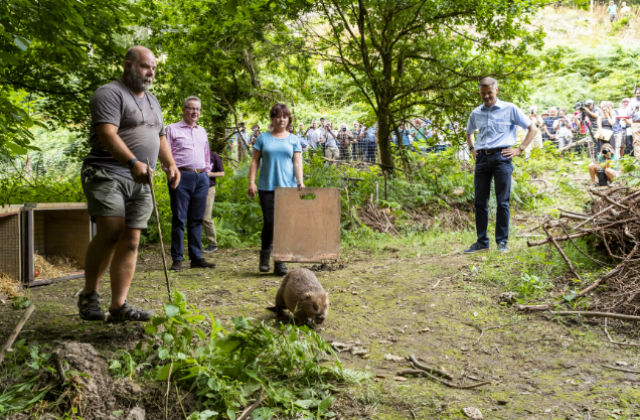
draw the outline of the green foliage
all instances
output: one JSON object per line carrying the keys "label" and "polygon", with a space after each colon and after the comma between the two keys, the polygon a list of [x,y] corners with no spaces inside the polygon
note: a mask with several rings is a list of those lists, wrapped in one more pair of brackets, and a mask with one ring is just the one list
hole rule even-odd
{"label": "green foliage", "polygon": [[632,16],[628,14],[616,20],[612,23],[611,28],[611,32],[612,34],[616,34],[623,30],[626,26],[627,27],[630,21]]}
{"label": "green foliage", "polygon": [[[427,2],[407,2],[398,7],[396,3],[383,0],[353,1],[349,0],[316,2],[316,10],[322,19],[305,23],[301,34],[320,57],[338,63],[340,70],[349,77],[375,115],[378,121],[378,140],[381,162],[388,171],[393,168],[392,151],[389,140],[392,130],[404,119],[417,115],[429,115],[438,127],[446,127],[450,122],[463,120],[477,102],[477,80],[481,76],[490,74],[505,81],[507,97],[524,92],[523,84],[537,60],[527,52],[542,45],[542,32],[529,33],[525,25],[532,14],[546,2],[537,0],[503,1],[438,0]],[[322,24],[330,26],[327,34],[316,27]],[[467,30],[474,27],[473,35]]]}
{"label": "green foliage", "polygon": [[546,52],[548,59],[541,67],[539,72],[541,76],[533,85],[531,100],[532,104],[544,107],[558,106],[571,110],[577,102],[583,102],[587,99],[592,98],[598,103],[603,100],[611,100],[617,105],[622,98],[633,96],[633,88],[636,81],[636,74],[628,69],[633,68],[640,57],[640,49],[624,47],[613,41],[609,43],[603,43],[597,46],[571,47],[561,46],[553,48]]}
{"label": "green foliage", "polygon": [[88,115],[86,107],[89,97],[97,86],[114,77],[117,73],[132,26],[141,11],[135,3],[119,0],[44,0],[35,2],[28,0],[15,0],[0,3],[0,76],[0,145],[1,159],[26,153],[33,137],[28,130],[40,118],[44,116],[66,124],[86,122]]}
{"label": "green foliage", "polygon": [[542,296],[555,285],[547,278],[540,278],[539,276],[523,272],[508,288],[518,293],[518,297],[522,299],[530,299]]}
{"label": "green foliage", "polygon": [[[195,395],[199,405],[198,411],[190,414],[188,418],[235,418],[237,412],[245,407],[250,399],[258,393],[263,393],[263,401],[253,414],[254,418],[286,417],[291,418],[329,418],[335,416],[330,410],[336,382],[364,380],[368,375],[344,369],[330,346],[316,333],[306,327],[300,328],[290,325],[274,328],[243,317],[233,319],[233,331],[227,332],[211,314],[204,314],[187,303],[183,295],[177,292],[172,303],[164,303],[164,315],[155,317],[145,330],[154,337],[136,347],[134,356],[151,379],[163,383],[172,382]],[[129,353],[122,352],[109,364],[112,371],[121,375],[129,375],[133,367]],[[145,362],[151,354],[157,354],[155,365]]]}
{"label": "green foliage", "polygon": [[12,414],[26,412],[35,405],[51,398],[51,393],[54,387],[42,378],[57,372],[51,363],[51,355],[46,347],[32,346],[27,346],[24,340],[20,340],[13,345],[13,351],[7,355],[5,362],[0,368],[0,381],[3,385],[0,391],[0,417],[4,418]]}

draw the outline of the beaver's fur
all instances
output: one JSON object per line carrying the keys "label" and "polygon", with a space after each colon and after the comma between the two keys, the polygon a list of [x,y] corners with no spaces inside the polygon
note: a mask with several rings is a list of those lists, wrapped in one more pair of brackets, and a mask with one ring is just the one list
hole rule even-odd
{"label": "beaver's fur", "polygon": [[305,268],[297,268],[290,271],[283,279],[276,296],[276,306],[270,309],[276,311],[280,316],[286,308],[294,315],[295,320],[299,323],[310,325],[321,324],[326,318],[328,313],[329,301],[327,294],[313,272]]}

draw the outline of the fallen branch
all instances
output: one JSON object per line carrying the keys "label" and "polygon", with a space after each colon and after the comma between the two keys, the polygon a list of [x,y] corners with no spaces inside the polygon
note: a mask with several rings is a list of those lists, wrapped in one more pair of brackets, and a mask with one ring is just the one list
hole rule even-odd
{"label": "fallen branch", "polygon": [[421,369],[406,369],[397,373],[397,375],[402,376],[410,376],[408,375],[423,376],[432,379],[445,385],[452,388],[459,389],[470,389],[489,384],[491,383],[489,381],[485,381],[473,384],[467,385],[459,385],[448,381]]}
{"label": "fallen branch", "polygon": [[24,326],[26,322],[32,314],[35,309],[35,305],[31,304],[27,309],[17,324],[13,331],[0,351],[0,364],[2,364],[6,354],[10,349],[14,342]]}
{"label": "fallen branch", "polygon": [[604,318],[604,326],[603,328],[606,335],[610,343],[623,346],[634,347],[640,347],[640,344],[632,343],[626,343],[615,341],[612,338],[607,328],[607,322],[608,318]]}
{"label": "fallen branch", "polygon": [[253,403],[244,410],[238,418],[238,420],[244,420],[248,419],[250,415],[262,402],[264,398],[263,391],[265,390],[261,386],[260,391],[258,397],[254,403]]}
{"label": "fallen branch", "polygon": [[542,227],[551,242],[556,248],[563,258],[571,271],[580,282],[583,282],[570,260],[555,239],[549,231],[547,226],[543,225]]}
{"label": "fallen branch", "polygon": [[627,261],[629,261],[635,254],[638,248],[638,244],[636,244],[632,250],[620,264],[610,271],[605,275],[578,293],[576,297],[582,297],[595,288],[604,281],[610,278],[619,272],[623,268]]}
{"label": "fallen branch", "polygon": [[608,312],[588,311],[547,311],[551,314],[556,315],[566,316],[571,315],[580,315],[586,317],[603,317],[631,321],[640,321],[640,316],[630,315],[615,313]]}
{"label": "fallen branch", "polygon": [[629,373],[640,374],[640,370],[630,369],[626,368],[622,368],[604,364],[602,364],[603,367],[614,370],[619,371],[625,372]]}
{"label": "fallen branch", "polygon": [[419,362],[413,354],[408,357],[408,358],[411,363],[414,367],[418,369],[423,370],[432,374],[435,374],[447,379],[453,380],[453,377],[447,373],[443,371],[436,368],[425,365]]}

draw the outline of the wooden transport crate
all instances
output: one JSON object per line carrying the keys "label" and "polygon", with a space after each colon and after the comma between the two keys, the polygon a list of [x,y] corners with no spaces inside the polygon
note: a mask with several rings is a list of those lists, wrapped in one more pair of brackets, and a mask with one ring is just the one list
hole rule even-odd
{"label": "wooden transport crate", "polygon": [[336,188],[309,188],[299,191],[295,188],[275,188],[273,257],[275,261],[290,262],[321,262],[334,261],[339,258],[340,240],[340,191]]}
{"label": "wooden transport crate", "polygon": [[21,212],[22,206],[18,205],[0,206],[0,273],[7,275],[17,282],[22,281],[22,262],[21,219]]}
{"label": "wooden transport crate", "polygon": [[56,255],[73,258],[83,267],[88,245],[93,235],[93,230],[86,203],[37,203],[25,205],[23,212],[23,283],[28,287],[43,285],[74,278],[84,277],[84,270],[73,271],[51,278],[45,278],[41,276],[35,276],[34,255],[38,254],[44,257]]}

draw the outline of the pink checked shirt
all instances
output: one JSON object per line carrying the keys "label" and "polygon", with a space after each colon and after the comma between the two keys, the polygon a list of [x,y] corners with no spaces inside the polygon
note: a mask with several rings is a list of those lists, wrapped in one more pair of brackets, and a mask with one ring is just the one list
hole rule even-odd
{"label": "pink checked shirt", "polygon": [[183,120],[179,122],[167,125],[166,134],[175,163],[178,168],[203,169],[210,173],[212,167],[210,159],[210,151],[207,134],[204,128],[198,125],[191,127]]}

